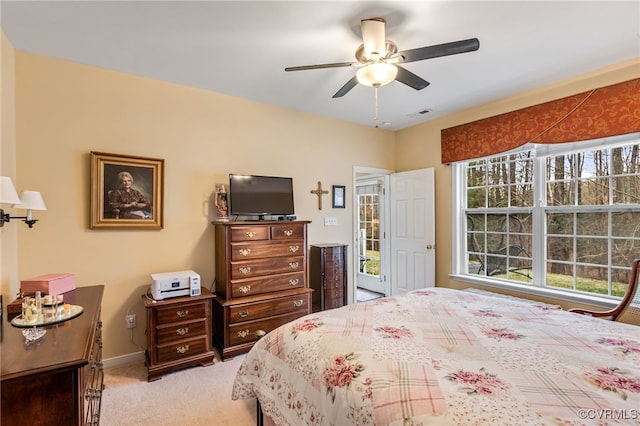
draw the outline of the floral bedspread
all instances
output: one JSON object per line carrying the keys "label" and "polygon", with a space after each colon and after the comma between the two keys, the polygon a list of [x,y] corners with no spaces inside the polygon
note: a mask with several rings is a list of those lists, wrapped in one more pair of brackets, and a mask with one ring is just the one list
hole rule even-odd
{"label": "floral bedspread", "polygon": [[578,315],[540,304],[526,303],[444,288],[431,288],[412,292],[402,296],[384,298],[309,315],[278,328],[260,340],[247,355],[235,378],[232,399],[259,397],[264,414],[280,425],[384,425],[521,425],[640,424],[640,327]]}

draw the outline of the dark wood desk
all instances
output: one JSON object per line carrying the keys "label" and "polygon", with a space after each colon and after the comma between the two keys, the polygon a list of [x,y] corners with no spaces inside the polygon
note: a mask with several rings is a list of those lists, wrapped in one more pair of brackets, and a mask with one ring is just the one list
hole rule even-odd
{"label": "dark wood desk", "polygon": [[101,302],[105,286],[80,287],[63,295],[66,303],[83,306],[84,312],[77,318],[52,326],[45,327],[47,331],[43,338],[26,346],[21,328],[13,327],[5,316],[1,324],[1,414],[2,426],[21,425],[98,425],[99,421],[103,374],[101,358]]}

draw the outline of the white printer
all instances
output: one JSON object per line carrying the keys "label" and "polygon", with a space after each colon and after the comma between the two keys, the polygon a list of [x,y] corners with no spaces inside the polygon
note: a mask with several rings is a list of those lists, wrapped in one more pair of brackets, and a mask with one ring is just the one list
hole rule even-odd
{"label": "white printer", "polygon": [[154,300],[162,300],[168,298],[182,296],[197,296],[201,294],[200,275],[191,270],[182,271],[161,273],[156,273],[151,275],[152,282],[151,287],[151,295]]}

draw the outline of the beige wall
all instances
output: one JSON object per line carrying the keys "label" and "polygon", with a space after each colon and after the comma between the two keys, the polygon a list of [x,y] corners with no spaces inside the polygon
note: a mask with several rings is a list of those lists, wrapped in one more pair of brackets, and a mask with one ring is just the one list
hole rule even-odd
{"label": "beige wall", "polygon": [[[0,175],[12,177],[15,186],[20,187],[16,179],[15,155],[16,145],[15,118],[15,75],[14,71],[15,59],[14,50],[4,33],[0,30],[0,144]],[[3,297],[4,303],[11,301],[17,292],[10,284],[16,282],[18,274],[17,269],[18,265],[17,258],[17,228],[9,224],[5,224],[0,230],[0,293]],[[14,212],[10,205],[2,204],[0,208],[10,213]]]}
{"label": "beige wall", "polygon": [[[451,271],[452,242],[451,223],[452,219],[451,202],[451,174],[449,166],[440,164],[440,131],[446,128],[499,114],[593,89],[640,77],[640,58],[624,63],[525,93],[485,105],[470,109],[397,132],[396,137],[397,150],[395,170],[400,171],[429,167],[435,168],[436,240],[436,282],[438,286],[458,288],[467,288],[471,285],[448,278]],[[561,301],[538,299],[567,306]]]}
{"label": "beige wall", "polygon": [[[135,343],[144,346],[144,312],[140,298],[150,283],[150,273],[192,269],[200,273],[204,287],[210,287],[214,277],[213,231],[206,210],[216,184],[228,181],[229,172],[270,175],[293,176],[296,216],[310,221],[309,242],[351,242],[352,203],[347,202],[347,209],[331,209],[330,196],[324,196],[324,208],[319,212],[316,196],[310,193],[318,181],[328,190],[334,184],[346,185],[350,201],[353,165],[390,169],[395,165],[395,144],[393,132],[338,121],[201,90],[17,51],[15,55],[16,81],[17,174],[22,187],[41,191],[49,210],[35,214],[41,220],[30,230],[23,223],[11,225],[19,228],[19,275],[21,279],[49,272],[73,272],[79,286],[102,284],[106,286],[103,305],[104,357],[109,358],[132,353],[141,350],[130,342],[124,319],[127,310],[138,315],[138,326],[134,331]],[[90,204],[90,151],[152,157],[165,159],[164,230],[89,230]],[[324,215],[338,216],[338,227],[324,228]],[[18,282],[11,282],[11,287],[17,291]]]}

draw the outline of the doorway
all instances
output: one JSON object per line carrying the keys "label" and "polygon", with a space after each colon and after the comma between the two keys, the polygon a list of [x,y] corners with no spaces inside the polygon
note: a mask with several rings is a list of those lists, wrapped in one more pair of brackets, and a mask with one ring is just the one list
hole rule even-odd
{"label": "doorway", "polygon": [[384,252],[383,248],[385,233],[384,223],[385,177],[381,176],[359,180],[356,186],[357,206],[358,211],[357,230],[358,234],[357,245],[358,251],[357,288],[380,294],[386,295],[384,280],[385,275],[381,273],[381,267],[384,268],[385,263],[380,254]]}
{"label": "doorway", "polygon": [[416,289],[435,285],[435,217],[434,194],[434,169],[423,169],[398,173],[389,170],[371,169],[354,167],[354,216],[353,220],[354,240],[354,258],[352,263],[356,302],[378,297],[393,295]]}
{"label": "doorway", "polygon": [[355,167],[354,172],[354,257],[353,268],[355,275],[356,301],[364,301],[379,297],[390,295],[389,277],[389,246],[387,229],[389,225],[389,202],[387,196],[387,191],[391,170],[369,169]]}

